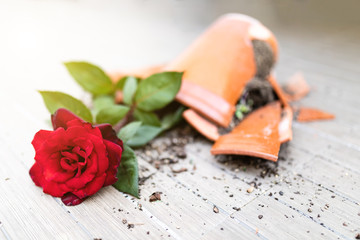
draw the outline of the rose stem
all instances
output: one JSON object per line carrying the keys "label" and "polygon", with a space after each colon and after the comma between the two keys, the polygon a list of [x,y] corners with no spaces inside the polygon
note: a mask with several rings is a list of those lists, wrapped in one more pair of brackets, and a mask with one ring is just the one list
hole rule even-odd
{"label": "rose stem", "polygon": [[115,124],[113,128],[116,132],[117,133],[119,133],[120,129],[130,122],[131,122],[131,121],[133,117],[134,116],[132,116],[135,109],[135,105],[133,105],[125,116],[116,124]]}

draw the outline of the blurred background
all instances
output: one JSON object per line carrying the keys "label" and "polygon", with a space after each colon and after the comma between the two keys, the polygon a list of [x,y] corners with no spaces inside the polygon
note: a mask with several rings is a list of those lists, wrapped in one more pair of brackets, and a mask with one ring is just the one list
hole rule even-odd
{"label": "blurred background", "polygon": [[[35,89],[58,90],[79,96],[80,89],[70,77],[61,62],[73,60],[85,60],[96,64],[108,71],[140,67],[150,64],[164,63],[175,57],[183,50],[210,24],[222,14],[232,12],[243,13],[255,17],[272,30],[278,38],[280,45],[280,61],[277,66],[280,82],[295,71],[296,60],[292,69],[280,67],[282,62],[292,60],[288,57],[296,53],[298,58],[307,59],[316,62],[319,54],[328,67],[337,67],[342,64],[344,68],[358,65],[359,44],[360,40],[360,0],[354,0],[218,0],[47,0],[0,0],[0,80],[2,84],[0,98],[8,98],[9,92],[20,99],[33,98],[36,103],[43,104]],[[341,49],[334,55],[332,50],[335,42],[345,42],[337,46]],[[354,56],[355,61],[346,61],[347,56]],[[340,62],[333,62],[333,58],[344,59]],[[324,54],[328,56],[328,64],[324,60]],[[40,109],[46,113],[45,109]]]}

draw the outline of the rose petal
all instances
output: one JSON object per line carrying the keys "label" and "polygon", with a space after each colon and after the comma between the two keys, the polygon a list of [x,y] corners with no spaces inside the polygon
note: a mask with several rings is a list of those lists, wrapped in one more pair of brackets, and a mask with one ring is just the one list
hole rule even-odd
{"label": "rose petal", "polygon": [[88,157],[92,153],[94,146],[92,142],[87,138],[76,138],[78,139],[74,139],[74,141],[73,141],[76,146],[80,148],[79,150],[78,150],[74,148],[73,151],[74,152],[78,154],[80,156],[84,158]]}
{"label": "rose petal", "polygon": [[92,195],[99,191],[103,186],[106,178],[106,174],[104,172],[104,174],[100,176],[95,178],[90,182],[83,188],[76,191],[73,191],[73,195],[74,194],[80,198],[84,198]]}
{"label": "rose petal", "polygon": [[104,143],[106,147],[108,154],[109,163],[109,167],[106,173],[107,176],[105,181],[104,186],[112,185],[113,184],[118,180],[116,176],[117,176],[118,168],[120,164],[121,160],[122,151],[123,151],[122,147],[110,141],[104,139]]}
{"label": "rose petal", "polygon": [[[42,162],[38,161],[40,165],[41,164],[43,171],[42,173],[45,180],[48,181],[52,181],[60,183],[63,183],[74,176],[74,172],[69,172],[64,170],[61,165],[61,156],[59,152],[52,154],[51,156],[44,160],[40,161]],[[43,158],[37,154],[35,158]]]}
{"label": "rose petal", "polygon": [[116,133],[110,124],[98,124],[93,126],[96,127],[100,129],[103,139],[109,140],[110,141],[122,147],[123,149],[123,144],[122,140],[121,140],[117,137]]}
{"label": "rose petal", "polygon": [[[67,186],[74,189],[81,189],[85,187],[89,182],[94,181],[94,180],[98,175],[102,175],[105,171],[106,169],[101,172],[98,167],[98,155],[94,152],[87,160],[87,165],[85,170],[81,175],[68,180],[66,183]],[[105,148],[104,146],[104,150],[105,152]]]}
{"label": "rose petal", "polygon": [[67,192],[72,189],[65,186],[63,185],[65,184],[61,184],[51,181],[44,181],[42,186],[43,188],[43,192],[51,195],[52,196],[57,197],[61,197]]}
{"label": "rose petal", "polygon": [[51,158],[53,154],[57,153],[66,149],[69,145],[69,140],[66,136],[66,131],[62,128],[60,128],[55,131],[51,132],[53,133],[48,136],[48,138],[43,141],[43,143],[39,149],[35,149],[36,151],[35,160],[41,162],[47,162],[47,159]]}
{"label": "rose petal", "polygon": [[72,193],[70,192],[68,193],[67,193],[61,197],[62,202],[67,206],[73,206],[77,205],[81,203],[85,200],[85,198],[81,199]]}
{"label": "rose petal", "polygon": [[75,119],[68,121],[66,124],[66,129],[70,128],[71,127],[77,127],[77,126],[87,129],[91,129],[93,128],[91,124],[83,121],[80,119]]}
{"label": "rose petal", "polygon": [[78,169],[78,162],[76,160],[64,157],[62,159],[61,157],[60,164],[63,170],[70,172],[76,172],[74,171]]}
{"label": "rose petal", "polygon": [[34,183],[38,186],[42,186],[44,181],[41,164],[35,163],[31,168],[29,172],[30,175]]}
{"label": "rose petal", "polygon": [[60,127],[67,129],[67,122],[71,121],[72,120],[77,119],[81,121],[84,121],[68,110],[63,108],[59,108],[51,117],[51,119],[54,130],[55,130]]}
{"label": "rose petal", "polygon": [[[81,123],[81,125],[77,125],[73,126],[70,124],[71,128],[70,126],[66,131],[67,137],[72,141],[79,138],[88,138],[88,136],[93,135],[101,139],[103,139],[101,132],[98,128],[94,128],[90,125],[92,124],[85,123]],[[71,122],[75,122],[78,120],[73,120],[75,121],[71,121]]]}
{"label": "rose petal", "polygon": [[31,143],[32,143],[33,147],[34,147],[35,151],[38,151],[45,141],[52,135],[53,131],[44,130],[40,130],[35,134],[34,138]]}
{"label": "rose petal", "polygon": [[76,152],[75,154],[74,151],[70,152],[66,151],[62,151],[61,154],[63,157],[77,161],[79,160],[79,156]]}

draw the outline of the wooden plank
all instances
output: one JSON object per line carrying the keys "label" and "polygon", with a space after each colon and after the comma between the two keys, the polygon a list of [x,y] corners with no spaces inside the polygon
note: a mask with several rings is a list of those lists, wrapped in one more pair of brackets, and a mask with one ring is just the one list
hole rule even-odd
{"label": "wooden plank", "polygon": [[[322,227],[329,231],[334,233],[339,237],[345,239],[353,239],[358,231],[360,231],[360,219],[358,215],[360,210],[359,205],[351,201],[343,195],[339,195],[335,192],[329,190],[318,184],[303,178],[296,175],[290,175],[286,177],[287,181],[282,181],[282,183],[274,186],[268,193],[271,193],[273,198],[288,207],[308,217],[315,223],[319,225],[318,227],[311,227],[311,224],[307,224],[309,228],[318,228]],[[326,179],[322,178],[322,183],[324,184]],[[320,170],[315,165],[314,168]],[[346,182],[343,186],[342,187],[346,186]]]}
{"label": "wooden plank", "polygon": [[[67,214],[63,208],[50,196],[42,193],[41,189],[35,186],[30,179],[27,168],[18,161],[19,156],[16,156],[8,146],[5,140],[0,136],[0,143],[1,147],[0,154],[1,163],[0,174],[2,177],[0,187],[0,213],[1,229],[6,239],[45,239],[49,238],[56,239],[72,239],[70,238],[85,239],[92,238],[91,233],[80,223],[78,223],[76,218],[72,214]],[[22,158],[28,157],[26,154]]]}
{"label": "wooden plank", "polygon": [[[297,136],[293,140],[289,145],[304,152],[311,158],[317,156],[327,159],[328,162],[345,168],[355,172],[360,172],[360,167],[358,163],[360,156],[360,148],[356,145],[351,144],[347,142],[341,141],[337,138],[327,134],[320,131],[315,131],[311,128],[305,127],[300,126],[302,125],[294,124],[294,133]],[[309,141],[310,138],[313,141]]]}
{"label": "wooden plank", "polygon": [[[167,225],[168,223],[158,219],[144,207],[138,206],[138,201],[132,200],[132,197],[121,193],[114,188],[110,186],[100,190],[98,193],[91,197],[81,204],[75,207],[64,207],[73,215],[97,238],[104,239],[133,239],[135,235],[138,239],[177,239],[176,235],[173,233]],[[129,224],[134,224],[133,228],[129,228]]]}
{"label": "wooden plank", "polygon": [[[211,198],[208,198],[206,194],[191,188],[177,178],[169,177],[166,173],[156,172],[156,174],[141,187],[141,195],[142,195],[140,203],[157,218],[162,220],[167,223],[169,227],[179,236],[184,239],[198,239],[207,232],[210,231],[216,227],[227,218],[229,217],[230,213],[225,210],[223,202],[218,202]],[[238,232],[246,236],[252,236],[255,230],[245,225],[238,224]],[[156,191],[162,192],[161,201],[155,202],[149,202],[149,196]],[[153,167],[143,160],[140,160],[140,165],[144,166],[152,171],[156,171]],[[218,208],[218,213],[214,213],[214,206]]]}
{"label": "wooden plank", "polygon": [[[324,202],[330,195],[335,196],[341,200],[335,204],[342,207],[339,208],[346,208],[347,213],[341,216],[331,215],[334,221],[342,221],[347,214],[354,213],[358,206],[358,202],[352,199],[360,193],[358,186],[353,184],[349,187],[346,187],[351,180],[346,181],[330,179],[326,177],[326,174],[344,170],[346,169],[333,162],[328,162],[326,158],[322,160],[317,161],[314,159],[314,155],[302,151],[297,150],[296,145],[291,147],[291,151],[288,156],[295,159],[292,160],[292,166],[281,166],[280,168],[278,182],[286,182],[286,177],[284,180],[284,176],[291,175],[295,172],[295,174],[306,173],[306,178],[300,176],[301,181],[305,181],[307,185],[300,188],[304,191],[308,191],[312,186],[317,186],[326,192],[327,196],[317,196],[316,199],[319,199]],[[201,160],[205,159],[209,159],[208,161],[216,161],[204,152],[199,152],[196,150],[201,157],[197,158],[197,162],[203,167],[207,165]],[[360,175],[356,173],[353,175],[349,175],[349,177],[359,179]],[[224,195],[224,192],[218,191],[212,195]],[[334,183],[335,185],[327,187],[325,186],[330,182]],[[315,172],[309,173],[312,171],[307,168],[308,165]],[[182,179],[188,179],[192,177],[188,175]],[[254,169],[250,170],[252,175],[254,176]],[[320,145],[315,144],[314,148],[318,148]],[[195,184],[193,185],[201,187],[202,184]],[[319,139],[320,141],[328,144],[328,142]],[[223,168],[228,169],[228,166],[223,166]],[[287,200],[284,204],[290,204]],[[244,173],[238,174],[243,177]],[[258,181],[264,183],[264,180]],[[247,207],[247,204],[241,208]],[[293,153],[297,152],[298,156]],[[274,187],[269,190],[273,191]],[[314,226],[310,226],[310,228],[314,228]],[[346,197],[351,195],[351,198]],[[295,175],[292,177],[299,177]],[[322,182],[324,184],[319,186]],[[267,185],[265,183],[261,186]],[[317,158],[320,158],[320,154]],[[212,182],[210,186],[213,186]],[[334,231],[338,231],[332,228]],[[194,144],[191,145],[193,148]],[[178,178],[182,176],[177,176]],[[294,184],[296,184],[296,180]],[[251,204],[251,200],[249,204]]]}
{"label": "wooden plank", "polygon": [[[169,31],[175,28],[171,25],[158,25],[158,29],[144,27],[138,32],[132,35],[114,51],[113,46],[117,44],[122,36],[108,34],[117,29],[127,33],[126,21],[114,21],[113,9],[106,11],[110,21],[102,20],[95,25],[98,34],[112,36],[110,43],[99,48],[92,46],[93,51],[88,52],[88,46],[84,44],[92,33],[78,34],[73,44],[59,44],[65,39],[59,38],[57,48],[53,49],[54,36],[60,36],[58,22],[70,32],[74,32],[78,26],[72,24],[79,11],[84,14],[84,21],[93,17],[94,11],[83,3],[58,3],[54,5],[27,3],[20,8],[14,3],[0,12],[6,13],[6,9],[16,10],[16,14],[3,14],[0,18],[6,22],[13,21],[20,16],[28,17],[27,31],[38,34],[48,27],[43,20],[55,27],[44,38],[43,53],[34,48],[26,52],[27,45],[22,48],[21,55],[14,53],[18,46],[11,41],[0,44],[2,52],[6,59],[0,61],[6,68],[2,70],[2,78],[7,81],[0,97],[0,106],[7,113],[2,116],[0,128],[0,158],[2,163],[1,176],[10,176],[10,180],[0,179],[0,222],[0,236],[25,239],[70,238],[84,239],[99,237],[106,239],[129,238],[172,239],[210,239],[295,238],[352,239],[359,230],[359,200],[360,152],[358,116],[360,112],[358,94],[360,87],[358,81],[359,31],[346,26],[342,29],[336,26],[305,34],[296,28],[286,32],[283,26],[278,26],[281,51],[277,68],[280,82],[296,70],[303,70],[315,89],[302,103],[336,113],[338,117],[335,121],[307,124],[294,123],[294,140],[282,149],[277,175],[261,179],[262,168],[257,168],[257,162],[251,163],[244,160],[221,162],[209,154],[211,144],[204,140],[198,140],[186,147],[188,158],[173,166],[174,170],[185,166],[189,171],[174,175],[168,166],[164,166],[158,171],[143,159],[139,159],[140,166],[149,169],[146,174],[156,173],[141,188],[141,199],[137,200],[121,193],[111,187],[107,187],[77,207],[64,207],[60,201],[42,193],[40,188],[35,187],[28,175],[28,170],[33,163],[33,150],[30,143],[35,132],[41,128],[47,128],[46,122],[49,117],[40,99],[33,89],[51,89],[65,91],[83,99],[83,94],[61,66],[53,67],[65,58],[84,59],[97,62],[106,67],[118,68],[119,62],[124,66],[152,63],[172,58],[195,36],[203,24],[181,25],[182,31]],[[145,45],[133,44],[133,39],[142,39],[135,36],[156,36],[164,32],[169,36],[161,39],[150,37]],[[162,201],[149,203],[148,197],[154,191],[163,191]],[[251,193],[246,192],[252,181],[263,184]],[[66,20],[56,13],[60,8],[69,10]],[[123,219],[135,223],[142,223],[129,230]],[[11,32],[19,32],[11,24],[5,28]],[[134,50],[143,53],[140,61]],[[214,204],[218,207],[219,213],[212,212]],[[168,51],[158,51],[165,44]],[[241,211],[235,211],[232,207],[240,207]],[[106,28],[99,27],[110,22]],[[309,213],[310,202],[309,198],[313,204]],[[279,190],[285,193],[279,197]],[[95,26],[89,23],[89,29]],[[267,196],[272,191],[273,197]],[[39,60],[34,61],[35,54]]]}
{"label": "wooden plank", "polygon": [[[208,231],[199,239],[206,240],[231,239],[268,239],[261,233],[259,233],[257,228],[250,227],[248,224],[231,215],[230,219],[226,219],[218,225],[209,231]],[[250,231],[249,234],[244,234],[244,232],[238,229],[243,226],[248,227]]]}
{"label": "wooden plank", "polygon": [[246,223],[257,228],[259,233],[269,239],[310,239],[314,238],[319,239],[338,239],[339,235],[323,227],[316,222],[307,214],[289,205],[283,203],[279,200],[275,200],[275,198],[263,195],[246,206],[240,211],[233,214],[233,216],[240,219]]}

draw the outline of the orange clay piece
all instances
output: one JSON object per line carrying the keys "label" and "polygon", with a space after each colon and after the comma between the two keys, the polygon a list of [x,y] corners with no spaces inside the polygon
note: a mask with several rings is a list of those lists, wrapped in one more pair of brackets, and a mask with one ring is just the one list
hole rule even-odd
{"label": "orange clay piece", "polygon": [[[196,84],[183,80],[181,88],[176,97],[176,100],[184,105],[191,105],[193,110],[194,110],[205,116],[211,120],[217,123],[227,121],[232,118],[235,110],[235,106],[230,104],[225,100],[221,97]],[[188,120],[193,116],[191,116],[186,120]],[[191,103],[196,103],[194,105]]]}
{"label": "orange clay piece", "polygon": [[287,142],[292,140],[292,126],[293,116],[293,112],[290,106],[287,106],[283,108],[281,120],[279,126],[279,139],[280,143],[282,143]]}
{"label": "orange clay piece", "polygon": [[270,74],[268,78],[267,79],[270,83],[275,93],[279,99],[282,105],[285,107],[289,106],[287,97],[286,95],[278,84],[273,74]]}
{"label": "orange clay piece", "polygon": [[277,161],[280,147],[279,132],[279,127],[281,111],[281,107],[279,102],[273,102],[250,113],[238,126],[233,129],[231,133],[222,136],[216,141],[211,150],[211,154],[229,154],[244,155],[263,158],[273,161]]}
{"label": "orange clay piece", "polygon": [[280,142],[282,143],[293,140],[292,139],[292,127],[293,115],[293,111],[289,104],[288,103],[287,95],[286,95],[278,84],[273,74],[270,74],[269,78],[268,76],[268,80],[272,86],[273,89],[275,93],[278,97],[280,101],[283,106],[282,116],[281,121],[279,125],[279,132]]}
{"label": "orange clay piece", "polygon": [[335,117],[334,115],[317,109],[312,108],[300,107],[299,112],[297,117],[297,121],[302,122],[307,122],[319,120],[327,120],[334,119]]}
{"label": "orange clay piece", "polygon": [[194,111],[191,109],[187,109],[189,110],[184,111],[183,116],[188,122],[191,125],[199,132],[210,140],[215,141],[220,137],[217,126],[203,118]]}
{"label": "orange clay piece", "polygon": [[[255,75],[256,69],[252,44],[250,40],[257,39],[266,41],[272,48],[275,55],[277,54],[277,46],[276,41],[272,33],[259,22],[251,17],[239,14],[227,14],[219,19],[204,32],[186,51],[173,61],[168,64],[163,70],[168,71],[184,71],[183,81],[183,85],[176,99],[183,104],[193,109],[207,118],[224,127],[228,126],[231,120],[235,110],[234,106],[241,95],[246,85]],[[216,99],[222,99],[228,104],[223,104],[226,108],[217,107],[219,103]],[[196,85],[204,90],[200,94],[193,90]],[[210,107],[213,110],[209,112]]]}
{"label": "orange clay piece", "polygon": [[291,101],[296,101],[301,99],[307,95],[310,91],[310,88],[303,75],[301,72],[298,72],[291,76],[287,82],[284,87],[285,92],[286,92],[288,100]]}

